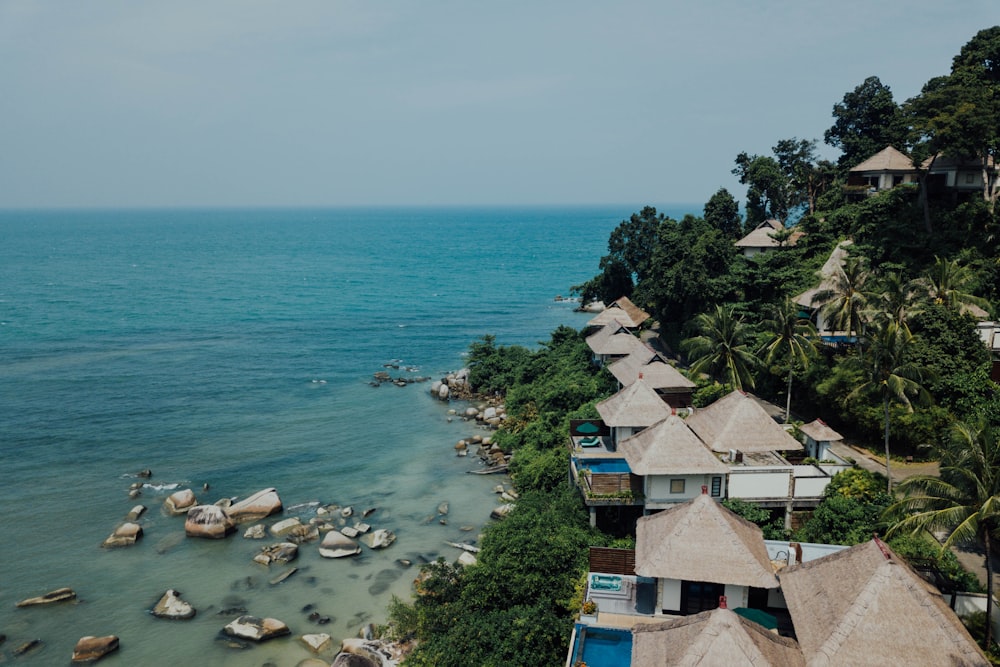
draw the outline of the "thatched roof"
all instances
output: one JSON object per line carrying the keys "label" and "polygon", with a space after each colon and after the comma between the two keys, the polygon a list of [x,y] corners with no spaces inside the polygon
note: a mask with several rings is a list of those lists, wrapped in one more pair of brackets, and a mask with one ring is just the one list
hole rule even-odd
{"label": "thatched roof", "polygon": [[649,475],[726,474],[729,468],[689,429],[684,420],[674,414],[619,443],[619,451],[623,453],[630,469],[637,475]]}
{"label": "thatched roof", "polygon": [[880,541],[872,540],[823,558],[790,567],[780,573],[781,584],[801,648],[808,665],[984,665],[988,662],[953,611],[944,603],[939,592],[927,583]]}
{"label": "thatched roof", "polygon": [[630,328],[637,328],[650,317],[648,313],[637,306],[627,297],[621,297],[606,306],[604,311],[588,321],[587,326],[603,326],[611,321],[618,320]]}
{"label": "thatched roof", "polygon": [[694,382],[685,377],[674,367],[658,354],[646,348],[635,352],[609,365],[608,369],[623,386],[627,386],[636,380],[641,374],[646,383],[658,390],[690,390],[697,386]]}
{"label": "thatched roof", "polygon": [[669,416],[672,412],[672,408],[642,379],[638,379],[630,385],[608,398],[596,404],[596,408],[604,423],[610,427],[647,427]]}
{"label": "thatched roof", "polygon": [[[770,219],[761,223],[753,230],[735,243],[736,246],[742,248],[775,248],[779,247],[778,241],[772,237],[774,233],[785,229],[784,225],[778,220]],[[804,233],[800,231],[794,231],[785,244],[789,246],[794,246]]]}
{"label": "thatched roof", "polygon": [[803,446],[781,426],[775,422],[755,400],[743,392],[735,391],[703,408],[697,410],[687,420],[687,424],[713,451],[723,453],[733,449],[749,453],[773,451],[802,450]]}
{"label": "thatched roof", "polygon": [[637,625],[633,628],[632,667],[668,667],[726,665],[750,665],[758,667],[804,667],[805,661],[798,644],[794,640],[775,634],[727,609],[720,608],[685,617],[679,617],[663,622]]}
{"label": "thatched roof", "polygon": [[817,419],[812,422],[800,426],[800,431],[812,439],[817,442],[827,441],[831,442],[843,440],[843,436],[830,427],[820,419]]}
{"label": "thatched roof", "polygon": [[853,241],[845,240],[838,244],[819,271],[820,281],[818,286],[796,296],[794,300],[796,304],[808,308],[816,307],[815,298],[819,293],[832,288],[832,278],[844,265],[849,253],[849,247]]}
{"label": "thatched roof", "polygon": [[645,346],[636,336],[632,334],[626,326],[617,320],[604,326],[599,330],[585,339],[587,344],[595,354],[617,356],[630,354],[637,351],[650,351]]}
{"label": "thatched roof", "polygon": [[654,515],[638,518],[636,530],[635,571],[640,576],[737,585],[771,589],[778,588],[778,582],[774,574],[760,528],[725,508],[705,493],[692,500]]}
{"label": "thatched roof", "polygon": [[909,172],[917,171],[914,166],[910,157],[891,146],[888,146],[849,170],[852,173],[898,171]]}

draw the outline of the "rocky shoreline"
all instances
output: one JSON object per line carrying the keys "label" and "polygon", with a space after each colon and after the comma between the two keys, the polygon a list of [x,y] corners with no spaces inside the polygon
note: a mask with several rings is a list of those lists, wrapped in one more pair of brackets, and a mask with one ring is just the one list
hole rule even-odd
{"label": "rocky shoreline", "polygon": [[[297,516],[289,516],[276,488],[263,488],[242,498],[205,499],[211,488],[206,484],[198,490],[174,484],[154,484],[150,468],[128,475],[137,481],[128,486],[129,499],[141,500],[146,492],[170,494],[159,505],[159,517],[183,522],[183,533],[172,532],[155,542],[156,553],[165,553],[184,540],[226,540],[240,534],[242,539],[265,541],[251,561],[273,572],[267,579],[269,586],[278,586],[299,572],[295,564],[302,549],[315,550],[322,559],[350,559],[367,550],[387,550],[397,541],[393,526],[378,527],[378,507],[355,508],[351,505],[312,503],[305,513],[297,506]],[[344,639],[336,651],[330,634],[319,632],[299,634],[297,638],[315,657],[299,663],[302,667],[310,665],[340,667],[391,667],[399,664],[413,647],[382,638],[378,627],[364,620],[358,636]],[[288,624],[281,619],[251,615],[245,605],[228,605],[226,600],[201,610],[221,617],[217,640],[236,650],[294,634]],[[461,419],[486,432],[497,428],[506,417],[501,400],[475,396],[468,385],[468,371],[463,369],[434,383],[430,392],[443,402],[476,400],[477,405],[447,410],[447,421]],[[141,503],[133,506],[100,545],[105,550],[130,549],[148,538],[143,526],[151,508]],[[509,460],[487,434],[474,434],[453,445],[456,456],[467,456],[473,449],[483,464],[482,469],[467,472],[505,473]],[[199,609],[174,587],[158,593],[147,610],[150,615],[165,622],[185,622],[197,617]],[[71,660],[75,662],[95,662],[119,649],[123,641],[118,635],[79,638]],[[17,607],[76,604],[81,600],[72,588],[64,587],[18,602]],[[376,577],[371,590],[383,591],[415,562],[410,558],[397,558],[397,571],[385,570]],[[500,483],[493,488],[502,502],[489,516],[500,519],[512,508],[517,495]],[[455,561],[463,566],[476,563],[476,540],[444,543],[461,551]],[[17,646],[14,655],[24,655],[44,649],[44,639],[34,639]],[[311,622],[321,626],[331,620],[311,604],[301,608]],[[446,526],[450,505],[444,500],[430,519]],[[429,379],[380,379],[381,371],[375,379],[402,385]],[[474,526],[462,526],[461,531],[474,530]],[[158,531],[163,521],[155,521]],[[391,579],[381,575],[392,572]]]}

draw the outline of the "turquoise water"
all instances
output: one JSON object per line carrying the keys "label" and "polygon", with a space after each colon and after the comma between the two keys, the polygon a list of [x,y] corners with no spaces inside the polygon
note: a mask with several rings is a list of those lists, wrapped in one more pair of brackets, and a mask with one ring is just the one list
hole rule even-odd
{"label": "turquoise water", "polygon": [[589,667],[617,667],[630,664],[632,653],[632,633],[628,630],[587,626],[580,624],[576,624],[576,642],[572,649],[574,665],[578,660],[584,663]]}
{"label": "turquoise water", "polygon": [[[368,386],[371,375],[393,360],[419,370],[392,374],[437,377],[460,366],[469,342],[489,332],[503,343],[533,345],[560,323],[578,327],[588,318],[553,298],[594,274],[609,233],[630,210],[586,209],[431,209],[83,211],[0,212],[0,500],[4,509],[0,593],[0,659],[27,640],[41,638],[44,647],[18,660],[19,664],[65,664],[79,636],[117,634],[122,648],[102,665],[293,665],[309,655],[294,636],[325,631],[337,641],[369,621],[381,621],[391,594],[407,596],[416,569],[402,570],[394,561],[458,557],[444,542],[474,539],[494,504],[496,478],[466,474],[477,462],[454,456],[453,443],[477,432],[428,395],[429,384]],[[312,543],[301,548],[297,575],[274,587],[267,582],[284,568],[259,566],[250,560],[263,543],[234,536],[220,542],[183,539],[183,521],[159,512],[169,489],[146,488],[138,501],[127,498],[136,470],[153,469],[152,484],[192,487],[204,503],[276,486],[289,516],[314,517],[316,502],[379,508],[367,521],[398,533],[396,545],[349,561],[323,560]],[[230,617],[217,612],[235,606],[286,621],[294,635],[245,651],[230,650],[214,639]],[[108,552],[99,545],[137,501],[146,505],[145,536],[136,546]],[[191,622],[165,622],[145,613],[167,588],[177,588],[200,612]],[[15,601],[64,586],[75,588],[83,602],[50,608],[14,609]],[[307,604],[333,620],[322,627],[308,620]],[[434,516],[441,501],[451,503],[445,526]]]}

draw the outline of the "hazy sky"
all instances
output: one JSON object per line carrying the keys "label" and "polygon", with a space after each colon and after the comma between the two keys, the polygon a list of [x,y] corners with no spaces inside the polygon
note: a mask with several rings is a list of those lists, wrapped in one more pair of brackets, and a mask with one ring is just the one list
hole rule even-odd
{"label": "hazy sky", "polygon": [[0,0],[0,208],[48,206],[201,206],[463,204],[703,203],[721,186],[742,197],[744,190],[730,173],[737,152],[767,153],[780,138],[819,138],[832,123],[831,107],[869,75],[878,75],[900,102],[916,94],[929,78],[947,72],[952,58],[978,30],[1000,23],[999,0],[965,0],[957,5],[939,0],[746,0],[526,1],[424,0],[171,0],[167,2]]}

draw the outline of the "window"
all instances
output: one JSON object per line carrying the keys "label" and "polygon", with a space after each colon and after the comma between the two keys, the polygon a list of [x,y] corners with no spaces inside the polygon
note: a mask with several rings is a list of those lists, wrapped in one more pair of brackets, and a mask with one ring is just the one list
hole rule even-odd
{"label": "window", "polygon": [[718,476],[714,476],[711,481],[711,497],[721,497],[722,477]]}
{"label": "window", "polygon": [[670,479],[670,494],[681,494],[685,492],[685,479]]}
{"label": "window", "polygon": [[975,175],[971,172],[966,174],[965,180],[966,184],[972,184],[974,183]]}

